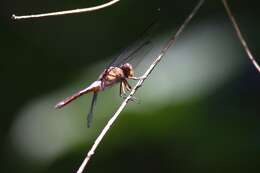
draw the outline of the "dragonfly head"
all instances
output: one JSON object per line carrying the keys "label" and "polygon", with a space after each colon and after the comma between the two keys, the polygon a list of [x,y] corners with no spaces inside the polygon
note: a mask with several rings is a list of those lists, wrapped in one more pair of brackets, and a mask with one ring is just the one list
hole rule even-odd
{"label": "dragonfly head", "polygon": [[129,77],[133,77],[134,75],[134,71],[132,65],[128,63],[126,63],[120,66],[120,67],[123,71],[125,76],[128,78]]}

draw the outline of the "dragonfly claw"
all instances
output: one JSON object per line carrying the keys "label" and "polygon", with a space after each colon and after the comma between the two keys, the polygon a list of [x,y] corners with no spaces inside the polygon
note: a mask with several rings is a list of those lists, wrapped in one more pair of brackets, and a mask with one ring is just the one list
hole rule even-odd
{"label": "dragonfly claw", "polygon": [[[135,102],[139,104],[140,102],[141,101],[137,98],[133,96],[130,96],[132,97],[128,100]],[[119,95],[124,99],[128,98],[127,97],[127,95],[125,94],[121,94],[123,95]]]}
{"label": "dragonfly claw", "polygon": [[142,80],[146,78],[145,76],[141,76],[139,77],[131,77],[128,79],[138,80]]}

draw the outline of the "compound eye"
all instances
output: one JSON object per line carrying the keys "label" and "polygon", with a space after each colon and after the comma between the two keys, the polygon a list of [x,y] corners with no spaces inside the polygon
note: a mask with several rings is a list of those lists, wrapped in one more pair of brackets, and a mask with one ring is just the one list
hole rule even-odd
{"label": "compound eye", "polygon": [[133,77],[134,74],[133,69],[131,64],[127,63],[125,65],[124,63],[121,67],[122,71],[123,70],[126,77]]}
{"label": "compound eye", "polygon": [[134,76],[134,72],[133,69],[129,69],[128,77],[133,77]]}

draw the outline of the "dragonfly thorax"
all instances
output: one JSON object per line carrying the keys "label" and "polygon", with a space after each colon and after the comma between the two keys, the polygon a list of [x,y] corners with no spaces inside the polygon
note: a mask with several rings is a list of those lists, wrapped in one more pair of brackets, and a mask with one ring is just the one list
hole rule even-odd
{"label": "dragonfly thorax", "polygon": [[123,70],[124,76],[127,78],[135,76],[134,75],[134,71],[132,65],[128,63],[126,63],[122,65],[119,67]]}

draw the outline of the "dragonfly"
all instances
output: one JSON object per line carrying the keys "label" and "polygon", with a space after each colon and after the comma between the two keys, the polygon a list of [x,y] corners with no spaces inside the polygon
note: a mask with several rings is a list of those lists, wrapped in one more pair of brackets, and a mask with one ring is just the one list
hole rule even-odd
{"label": "dragonfly", "polygon": [[93,114],[95,103],[96,105],[97,96],[100,91],[104,91],[105,89],[118,83],[120,86],[119,95],[124,98],[126,93],[131,90],[131,86],[128,82],[128,80],[138,80],[143,77],[136,77],[134,74],[134,65],[130,63],[133,58],[137,57],[136,54],[149,45],[151,45],[151,41],[147,35],[148,30],[154,27],[154,22],[148,26],[145,31],[141,34],[141,38],[132,45],[124,50],[124,51],[114,58],[111,63],[107,66],[99,76],[97,80],[85,88],[68,97],[61,101],[56,104],[55,108],[59,109],[65,106],[74,100],[85,94],[89,93],[93,93],[92,101],[90,106],[90,110],[87,117],[87,127],[90,127],[93,118]]}

